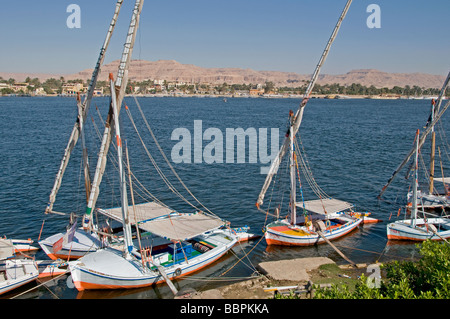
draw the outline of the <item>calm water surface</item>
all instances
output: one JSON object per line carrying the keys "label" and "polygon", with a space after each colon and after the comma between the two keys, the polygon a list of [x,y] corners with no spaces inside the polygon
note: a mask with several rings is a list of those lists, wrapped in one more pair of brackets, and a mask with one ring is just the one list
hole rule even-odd
{"label": "calm water surface", "polygon": [[[354,203],[359,209],[371,212],[384,222],[364,226],[334,243],[356,263],[364,262],[385,261],[391,258],[414,258],[418,251],[413,244],[387,244],[385,228],[391,213],[399,208],[391,203],[406,194],[407,185],[400,176],[384,196],[385,201],[377,201],[377,195],[393,171],[411,148],[416,129],[423,127],[429,114],[430,100],[335,100],[311,99],[306,109],[300,131],[304,148],[317,183],[331,196]],[[194,120],[201,120],[203,132],[209,128],[218,128],[224,135],[224,163],[172,163],[185,184],[206,207],[235,226],[249,225],[254,233],[261,235],[266,216],[255,209],[255,203],[265,177],[260,172],[263,163],[237,163],[226,163],[225,128],[280,128],[280,140],[284,137],[287,118],[290,109],[296,110],[301,100],[295,99],[229,98],[226,103],[220,98],[139,98],[140,105],[159,142],[170,159],[172,149],[179,140],[171,140],[171,133],[178,128],[187,128],[194,138]],[[0,102],[0,131],[1,145],[0,160],[4,167],[0,176],[0,210],[2,219],[0,235],[12,238],[30,238],[37,240],[44,220],[42,239],[63,230],[67,223],[67,217],[43,214],[67,142],[77,114],[75,98],[19,98],[1,97]],[[199,290],[222,285],[232,277],[246,277],[252,274],[254,265],[263,261],[311,256],[326,256],[341,264],[345,262],[329,245],[301,248],[267,247],[264,240],[256,240],[235,248],[233,253],[190,278],[175,283],[180,288],[192,287]],[[169,191],[151,167],[146,152],[141,148],[127,115],[122,111],[122,129],[130,149],[131,165],[135,173],[150,192],[173,207],[187,212],[193,209]],[[165,285],[132,291],[90,292],[79,293],[68,285],[68,277],[64,276],[49,284],[49,289],[40,287],[22,296],[28,298],[171,298],[170,291]],[[77,145],[66,173],[54,209],[58,211],[81,213],[85,205],[82,176],[80,172],[80,145]],[[91,168],[95,166],[99,142],[96,131],[103,132],[101,118],[106,118],[108,98],[96,98],[93,102],[87,127],[87,135],[96,137],[88,140]],[[126,98],[125,102],[130,108],[131,113],[152,154],[179,190],[192,201],[173,176],[150,138],[133,98]],[[112,169],[104,178],[97,207],[109,207],[117,205],[119,191],[116,174]],[[44,259],[46,255],[39,251],[35,258]],[[237,259],[246,255],[243,262],[236,264]],[[108,163],[107,171],[113,167]],[[222,279],[212,281],[211,277]],[[210,142],[205,140],[203,147]]]}

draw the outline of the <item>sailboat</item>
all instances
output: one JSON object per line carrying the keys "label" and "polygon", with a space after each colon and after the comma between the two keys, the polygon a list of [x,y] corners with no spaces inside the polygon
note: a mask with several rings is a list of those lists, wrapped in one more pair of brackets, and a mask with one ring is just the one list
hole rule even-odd
{"label": "sailboat", "polygon": [[[450,238],[450,221],[446,215],[445,208],[448,207],[446,201],[446,195],[436,195],[434,192],[433,181],[442,179],[445,182],[449,178],[443,177],[434,177],[435,127],[441,119],[444,113],[450,105],[449,101],[441,108],[441,104],[446,89],[450,80],[450,71],[444,83],[436,103],[432,103],[432,108],[430,118],[422,134],[417,130],[415,141],[415,145],[393,173],[386,184],[383,187],[378,197],[380,198],[397,175],[401,170],[410,160],[413,154],[415,157],[414,166],[415,176],[412,191],[408,193],[408,203],[405,212],[411,211],[412,217],[387,224],[387,239],[419,241],[423,241],[428,239],[437,240],[445,240]],[[418,188],[418,166],[420,150],[424,144],[426,139],[431,132],[431,159],[429,177],[430,181],[429,188],[429,192],[420,191]],[[432,211],[438,207],[444,208],[441,216],[436,215],[436,211]],[[418,215],[419,209],[423,216],[421,219]],[[444,171],[441,167],[442,176]],[[431,208],[431,213],[427,210]]]}
{"label": "sailboat", "polygon": [[[450,72],[449,72],[444,82],[437,100],[432,100],[430,115],[424,130],[419,138],[419,150],[423,145],[428,137],[431,133],[431,145],[429,174],[429,182],[427,190],[417,190],[417,204],[419,208],[435,210],[434,209],[439,208],[443,209],[450,208],[450,194],[447,189],[450,182],[450,178],[445,177],[442,166],[441,170],[442,177],[435,177],[435,158],[436,142],[435,129],[436,125],[440,123],[440,120],[446,110],[450,106],[447,102],[441,109],[442,100],[444,100],[445,91],[450,81]],[[405,165],[409,162],[412,156],[415,152],[415,148],[413,147],[404,159],[394,171],[391,176],[383,187],[377,198],[381,198],[385,191]],[[437,193],[435,186],[435,181],[438,182],[443,181],[445,192],[443,193]],[[411,204],[414,197],[412,191],[407,193],[407,201]],[[409,169],[406,178],[408,178],[408,174],[411,169]]]}
{"label": "sailboat", "polygon": [[387,239],[418,241],[424,241],[429,239],[434,240],[446,240],[450,238],[450,219],[439,217],[427,218],[424,210],[422,209],[423,218],[418,218],[418,201],[420,200],[417,195],[418,193],[418,172],[419,142],[419,131],[418,129],[415,140],[415,176],[413,180],[411,218],[396,221],[387,225]]}
{"label": "sailboat", "polygon": [[[280,218],[279,206],[275,210],[275,214],[270,214],[276,217],[276,221],[268,224],[265,228],[265,237],[267,245],[278,245],[301,246],[314,245],[341,237],[350,232],[363,222],[364,218],[376,220],[368,217],[369,213],[358,213],[353,211],[353,204],[327,196],[323,198],[324,192],[317,192],[318,199],[304,201],[300,177],[298,173],[298,163],[304,163],[302,153],[299,149],[296,137],[303,115],[304,110],[322,66],[325,61],[332,43],[335,39],[339,29],[352,1],[347,2],[317,65],[299,108],[294,116],[293,110],[289,112],[288,129],[285,140],[270,168],[256,204],[258,210],[264,213],[268,213],[261,209],[265,195],[272,181],[273,176],[277,173],[282,159],[286,153],[289,154],[289,172],[290,178],[289,209],[287,218]],[[309,171],[307,174],[315,189],[320,189]],[[297,184],[299,182],[302,202],[296,200]],[[297,216],[297,211],[300,207],[303,212],[302,216]]]}
{"label": "sailboat", "polygon": [[[419,199],[418,207],[421,208],[433,209],[440,208],[444,210],[450,207],[450,191],[449,186],[450,182],[450,178],[444,176],[440,177],[435,177],[435,164],[436,142],[436,124],[431,127],[431,146],[430,155],[429,178],[428,192],[419,189],[417,192],[417,198]],[[437,98],[437,101],[433,99],[431,101],[431,112],[427,124],[432,123],[437,113],[439,112],[440,106],[450,79],[450,73],[449,73]],[[442,181],[444,187],[444,193],[439,193],[435,188],[435,181],[438,182]],[[412,192],[409,192],[407,197],[409,202],[411,202]]]}
{"label": "sailboat", "polygon": [[36,280],[39,274],[36,262],[32,259],[26,258],[17,258],[15,254],[15,249],[11,240],[4,239],[0,239],[0,295],[11,291]]}
{"label": "sailboat", "polygon": [[[68,142],[57,174],[55,180],[54,185],[49,197],[49,201],[45,210],[45,214],[67,215],[66,213],[55,211],[53,207],[55,203],[57,194],[60,188],[65,171],[67,167],[74,148],[80,138],[81,138],[83,153],[83,166],[85,181],[86,195],[88,200],[92,183],[89,173],[89,165],[87,149],[85,142],[84,130],[84,126],[91,103],[97,81],[105,56],[111,38],[114,31],[123,0],[118,0],[116,4],[113,16],[107,32],[105,40],[100,50],[100,53],[90,81],[86,96],[83,102],[78,94],[77,99],[78,116],[76,120]],[[88,253],[97,250],[110,242],[103,240],[103,236],[109,236],[111,235],[101,231],[104,228],[112,228],[106,221],[104,225],[94,225],[89,229],[81,227],[77,228],[77,220],[71,213],[68,225],[65,232],[60,232],[38,241],[40,246],[50,259],[55,260],[61,259],[68,260],[78,259]]]}
{"label": "sailboat", "polygon": [[[100,148],[98,160],[86,212],[83,218],[83,227],[90,228],[92,224],[92,214],[99,191],[99,185],[105,168],[107,155],[113,132],[115,136],[120,184],[120,206],[107,209],[97,209],[97,211],[112,219],[122,222],[123,240],[122,245],[109,245],[68,263],[74,285],[80,291],[87,289],[129,289],[149,286],[166,282],[174,293],[177,291],[171,280],[197,271],[219,259],[225,254],[238,242],[249,237],[246,230],[238,232],[230,228],[228,222],[211,213],[198,210],[191,213],[182,213],[157,200],[136,204],[134,200],[128,151],[122,140],[119,116],[125,91],[125,86],[128,80],[128,68],[143,4],[143,0],[136,0],[116,80],[111,73],[109,79],[111,90],[110,110]],[[133,244],[132,224],[136,225],[137,230],[136,234],[138,245]],[[124,166],[128,168],[129,183],[127,184]],[[128,186],[133,204],[128,204]],[[150,246],[143,244],[144,236]],[[124,165],[124,148],[126,156],[126,165]],[[141,234],[139,230],[143,230],[146,234]]]}

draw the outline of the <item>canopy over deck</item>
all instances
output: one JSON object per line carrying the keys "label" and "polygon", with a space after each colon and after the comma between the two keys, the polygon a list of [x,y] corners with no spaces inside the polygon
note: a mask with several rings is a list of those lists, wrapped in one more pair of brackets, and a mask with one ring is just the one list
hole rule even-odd
{"label": "canopy over deck", "polygon": [[[204,232],[218,228],[226,224],[225,220],[202,213],[198,213],[188,214],[178,213],[171,209],[154,202],[149,202],[133,206],[128,207],[130,223],[135,225],[137,220],[140,229],[168,239],[180,241],[194,237]],[[121,206],[117,208],[98,210],[103,214],[120,222],[122,222]]]}
{"label": "canopy over deck", "polygon": [[0,238],[0,260],[3,260],[8,258],[14,255],[14,247],[11,240],[7,239]]}
{"label": "canopy over deck", "polygon": [[[321,214],[331,213],[335,213],[343,211],[349,209],[353,207],[353,205],[347,202],[331,198],[323,199],[304,201],[305,209],[311,212]],[[303,203],[296,202],[297,207],[303,208]]]}
{"label": "canopy over deck", "polygon": [[434,177],[434,181],[437,182],[442,182],[446,184],[450,184],[450,177]]}

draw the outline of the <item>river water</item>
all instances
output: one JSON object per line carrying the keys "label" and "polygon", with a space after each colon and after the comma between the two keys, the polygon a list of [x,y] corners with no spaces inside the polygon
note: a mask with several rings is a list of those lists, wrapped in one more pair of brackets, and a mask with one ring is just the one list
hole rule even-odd
{"label": "river water", "polygon": [[[300,130],[303,145],[315,180],[330,196],[351,202],[360,210],[369,211],[383,222],[363,226],[345,237],[334,242],[347,257],[358,263],[412,258],[417,257],[417,248],[411,243],[388,243],[386,236],[386,225],[393,211],[396,216],[399,201],[404,200],[408,186],[401,173],[380,201],[376,198],[382,187],[412,146],[415,132],[425,125],[430,109],[430,100],[322,99],[311,99],[306,108]],[[300,99],[238,98],[184,98],[137,98],[147,120],[169,160],[185,184],[201,203],[234,226],[248,226],[260,236],[267,217],[256,210],[255,203],[265,178],[260,169],[268,166],[263,155],[270,154],[270,142],[266,153],[259,148],[251,155],[246,151],[243,163],[237,163],[239,151],[226,146],[229,129],[255,129],[258,140],[264,136],[260,128],[267,128],[269,141],[271,129],[278,130],[280,146],[284,135],[289,111],[298,109]],[[0,159],[4,167],[0,176],[0,203],[1,217],[0,236],[37,240],[42,227],[42,239],[63,230],[69,221],[63,216],[45,215],[44,212],[64,150],[77,115],[75,98],[63,97],[1,97],[0,102],[0,130],[1,146]],[[326,256],[341,264],[346,262],[328,245],[298,248],[267,247],[264,240],[255,240],[234,248],[234,252],[202,271],[187,279],[175,282],[180,289],[191,287],[199,290],[222,285],[251,275],[256,264],[263,261],[312,256]],[[185,211],[193,210],[169,191],[151,166],[146,152],[141,148],[129,118],[122,108],[121,128],[130,150],[131,167],[148,190],[172,207]],[[20,298],[61,299],[88,298],[172,298],[166,285],[130,291],[97,291],[80,293],[72,287],[69,276],[63,276],[25,294]],[[80,165],[81,149],[77,144],[53,209],[57,211],[82,213],[85,203]],[[99,142],[97,130],[102,133],[102,122],[106,117],[109,98],[94,98],[85,132],[95,138],[88,139],[91,167],[95,167]],[[151,153],[177,187],[189,200],[194,201],[175,180],[144,126],[134,99],[127,96],[125,102]],[[117,206],[119,190],[115,173],[106,173],[97,207]],[[208,132],[221,132],[222,136],[215,135],[216,148],[212,162],[206,151],[211,142],[206,136]],[[175,150],[181,145],[180,131],[192,147],[190,153],[186,147],[182,163]],[[45,254],[41,251],[36,254],[36,259],[45,259]]]}

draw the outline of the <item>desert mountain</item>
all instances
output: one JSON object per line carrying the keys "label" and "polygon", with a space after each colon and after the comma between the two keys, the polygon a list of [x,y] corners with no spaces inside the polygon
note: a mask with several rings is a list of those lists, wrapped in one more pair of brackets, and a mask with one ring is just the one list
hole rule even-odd
{"label": "desert mountain", "polygon": [[[134,60],[130,63],[129,74],[130,81],[159,80],[176,81],[190,83],[201,83],[205,82],[215,84],[221,84],[225,82],[228,84],[241,84],[273,82],[277,86],[300,86],[311,78],[309,74],[299,74],[291,72],[267,71],[256,71],[251,69],[231,68],[205,68],[189,64],[182,64],[173,60],[148,61],[142,60]],[[412,86],[416,85],[420,87],[431,88],[440,88],[445,79],[444,76],[421,73],[388,73],[373,69],[364,69],[360,70],[353,70],[345,74],[337,75],[323,74],[319,76],[318,84],[329,84],[338,83],[342,85],[349,85],[356,83],[367,86],[373,85],[378,88],[398,86],[403,87],[406,85]],[[118,60],[103,66],[100,78],[102,80],[106,80],[109,73],[116,74],[119,62]],[[78,73],[66,76],[66,80],[75,79],[79,78],[85,80],[90,79],[92,73],[92,69],[88,69]]]}
{"label": "desert mountain", "polygon": [[[291,72],[269,71],[256,71],[251,69],[231,68],[205,68],[189,64],[182,64],[173,60],[148,61],[144,60],[134,60],[130,63],[129,76],[130,81],[159,80],[176,81],[190,83],[204,83],[221,84],[225,82],[229,84],[263,84],[267,81],[273,82],[277,86],[283,86],[298,87],[310,80],[310,74],[299,74]],[[338,83],[342,85],[349,85],[357,83],[368,87],[372,85],[378,88],[398,86],[403,87],[407,85],[429,88],[440,88],[445,78],[444,76],[421,73],[390,73],[372,69],[351,70],[345,74],[336,75],[326,74],[321,74],[318,80],[318,85]],[[90,80],[93,69],[87,69],[75,74],[63,74],[59,75],[39,74],[0,73],[3,79],[14,78],[18,81],[23,81],[28,75],[32,78],[38,77],[42,82],[51,77],[58,78],[62,76],[67,80],[79,79]],[[110,72],[116,76],[119,60],[107,64],[102,67],[99,80],[107,80]]]}

